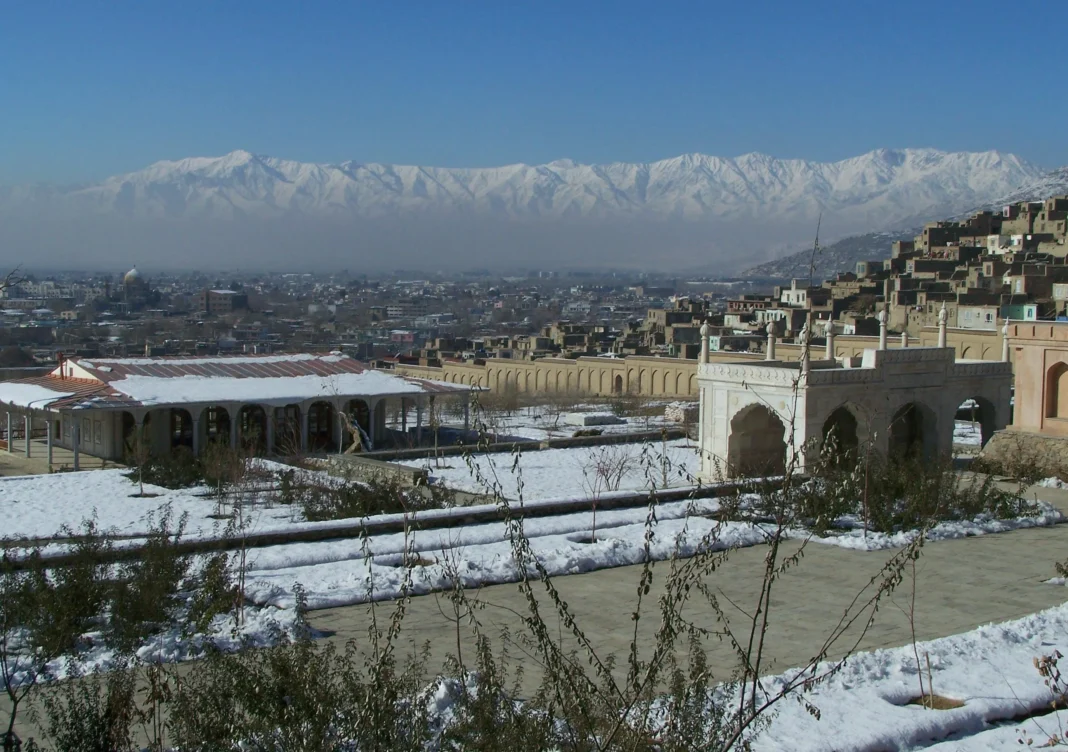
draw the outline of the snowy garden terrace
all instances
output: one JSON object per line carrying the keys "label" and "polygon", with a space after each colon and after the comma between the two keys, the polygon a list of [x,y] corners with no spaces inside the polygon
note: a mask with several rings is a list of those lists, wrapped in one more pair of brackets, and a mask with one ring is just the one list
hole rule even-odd
{"label": "snowy garden terrace", "polygon": [[[319,354],[303,353],[263,356],[126,358],[122,359],[69,359],[45,376],[0,382],[0,412],[6,412],[5,438],[9,452],[19,448],[29,457],[34,440],[43,440],[50,465],[53,445],[73,451],[76,468],[80,453],[120,462],[141,442],[153,453],[164,454],[181,445],[197,456],[208,442],[222,442],[260,454],[337,453],[355,445],[364,450],[404,443],[412,431],[416,442],[421,436],[424,412],[439,398],[466,402],[473,388],[372,370],[340,353]],[[387,427],[387,413],[399,414],[401,425]],[[416,418],[410,432],[407,420],[412,407]]]}

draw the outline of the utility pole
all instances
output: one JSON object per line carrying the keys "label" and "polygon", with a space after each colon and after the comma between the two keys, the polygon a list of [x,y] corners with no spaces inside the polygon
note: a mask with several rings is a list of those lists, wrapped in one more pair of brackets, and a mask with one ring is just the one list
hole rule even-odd
{"label": "utility pole", "polygon": [[816,257],[819,252],[819,243],[818,238],[822,217],[822,211],[818,217],[817,227],[813,249],[810,260],[809,278],[808,285],[809,288],[813,287],[814,271]]}

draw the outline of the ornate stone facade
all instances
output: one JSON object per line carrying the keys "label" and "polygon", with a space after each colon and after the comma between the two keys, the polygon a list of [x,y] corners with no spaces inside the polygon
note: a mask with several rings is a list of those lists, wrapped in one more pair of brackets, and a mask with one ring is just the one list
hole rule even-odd
{"label": "ornate stone facade", "polygon": [[867,350],[860,357],[795,362],[771,361],[760,363],[706,363],[699,365],[701,474],[705,480],[780,472],[794,460],[793,467],[802,471],[829,445],[842,452],[866,445],[881,453],[916,451],[929,458],[951,452],[956,414],[961,405],[973,399],[984,442],[997,430],[1005,427],[1009,420],[1012,379],[1012,364],[999,361],[956,361],[953,347],[896,348]]}

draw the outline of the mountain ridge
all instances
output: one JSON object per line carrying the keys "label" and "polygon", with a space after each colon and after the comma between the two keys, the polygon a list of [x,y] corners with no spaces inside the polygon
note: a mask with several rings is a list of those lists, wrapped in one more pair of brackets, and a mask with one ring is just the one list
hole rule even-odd
{"label": "mountain ridge", "polygon": [[777,158],[756,152],[728,158],[692,153],[652,162],[587,164],[564,158],[540,165],[516,164],[484,168],[448,168],[349,161],[330,163],[299,162],[238,149],[220,157],[190,157],[156,162],[143,169],[72,187],[39,184],[0,188],[0,251],[14,263],[27,256],[57,264],[73,256],[95,262],[216,267],[223,263],[289,269],[295,260],[314,268],[382,268],[395,264],[457,268],[473,265],[563,268],[576,261],[638,269],[699,269],[702,273],[729,274],[806,245],[821,217],[824,243],[857,234],[893,230],[960,213],[1040,179],[1047,171],[1014,155],[1001,152],[948,152],[931,149],[881,149],[835,162]]}
{"label": "mountain ridge", "polygon": [[691,220],[752,215],[767,210],[809,217],[814,211],[883,211],[893,215],[891,223],[942,207],[976,204],[1040,176],[1044,171],[1014,155],[1000,152],[947,152],[931,149],[881,149],[836,162],[776,158],[756,152],[729,158],[693,153],[653,162],[584,164],[564,159],[534,166],[523,163],[484,168],[450,168],[349,161],[330,163],[299,162],[238,149],[220,157],[195,157],[158,161],[141,170],[113,176],[100,182],[67,187],[42,185],[15,187],[0,194],[0,210],[41,209],[76,215],[113,212],[145,217],[226,216],[276,216],[292,212],[313,216],[383,217],[396,212],[486,213],[512,218],[609,218],[626,215]]}

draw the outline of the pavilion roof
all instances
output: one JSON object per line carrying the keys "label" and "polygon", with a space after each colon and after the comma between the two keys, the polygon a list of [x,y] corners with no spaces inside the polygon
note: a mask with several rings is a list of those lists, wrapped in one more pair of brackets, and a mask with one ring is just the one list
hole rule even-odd
{"label": "pavilion roof", "polygon": [[339,353],[320,354],[301,353],[285,355],[245,355],[210,357],[173,357],[102,359],[71,359],[46,376],[0,382],[0,403],[21,407],[60,409],[116,409],[235,402],[245,403],[288,404],[310,399],[357,398],[427,394],[456,394],[469,392],[470,387],[408,377],[366,367],[363,363]]}

